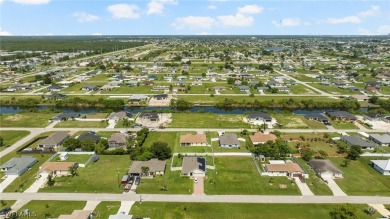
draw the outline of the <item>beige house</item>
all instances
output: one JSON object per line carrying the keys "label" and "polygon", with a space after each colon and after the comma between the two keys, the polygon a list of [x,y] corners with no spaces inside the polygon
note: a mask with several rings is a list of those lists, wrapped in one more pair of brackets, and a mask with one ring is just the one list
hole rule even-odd
{"label": "beige house", "polygon": [[194,134],[196,135],[191,134],[187,134],[185,135],[180,136],[180,145],[183,146],[207,146],[206,134]]}
{"label": "beige house", "polygon": [[267,142],[268,141],[273,141],[273,142],[278,138],[273,134],[270,133],[266,134],[261,132],[257,132],[250,136],[250,138],[251,140],[254,145],[263,144]]}
{"label": "beige house", "polygon": [[77,167],[77,163],[73,162],[45,162],[40,168],[38,172],[40,174],[44,173],[49,174],[53,174],[53,176],[66,176],[70,174],[69,172],[69,168],[72,167]]}
{"label": "beige house", "polygon": [[307,178],[308,176],[300,166],[296,163],[290,162],[286,162],[288,163],[283,163],[265,164],[264,166],[265,172],[262,173],[262,175],[275,176],[286,176],[290,178],[299,177],[303,177]]}
{"label": "beige house", "polygon": [[152,159],[148,161],[134,161],[131,166],[128,172],[129,175],[132,176],[139,176],[143,174],[142,171],[142,167],[149,167],[147,175],[163,175],[165,171],[165,167],[166,165],[165,161],[163,161],[156,159]]}
{"label": "beige house", "polygon": [[190,156],[188,157],[184,157],[183,160],[182,169],[181,171],[182,175],[188,176],[191,177],[205,177],[206,173],[206,162],[205,158],[201,157]]}

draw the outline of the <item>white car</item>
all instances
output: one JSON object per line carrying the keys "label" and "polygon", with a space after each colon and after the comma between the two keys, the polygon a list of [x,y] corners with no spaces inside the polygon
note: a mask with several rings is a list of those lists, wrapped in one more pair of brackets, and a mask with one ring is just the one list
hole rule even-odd
{"label": "white car", "polygon": [[196,183],[198,182],[198,178],[196,176],[194,179],[195,184]]}

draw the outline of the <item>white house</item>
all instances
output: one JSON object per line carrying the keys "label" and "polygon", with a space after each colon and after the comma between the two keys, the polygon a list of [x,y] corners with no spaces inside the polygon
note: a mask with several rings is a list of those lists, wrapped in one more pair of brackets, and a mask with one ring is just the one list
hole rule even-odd
{"label": "white house", "polygon": [[375,169],[379,172],[384,175],[390,175],[390,159],[386,160],[371,160],[372,165],[374,169]]}

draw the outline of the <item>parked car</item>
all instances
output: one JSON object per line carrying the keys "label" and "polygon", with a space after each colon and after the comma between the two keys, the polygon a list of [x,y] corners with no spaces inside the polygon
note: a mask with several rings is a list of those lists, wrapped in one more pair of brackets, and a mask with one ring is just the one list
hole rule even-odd
{"label": "parked car", "polygon": [[195,184],[196,183],[198,182],[198,178],[196,176],[194,179]]}
{"label": "parked car", "polygon": [[6,207],[6,208],[0,210],[0,215],[5,215],[11,211],[12,209],[10,207]]}
{"label": "parked car", "polygon": [[132,184],[126,184],[124,190],[126,192],[130,191]]}
{"label": "parked car", "polygon": [[140,181],[140,177],[137,176],[135,179],[134,183],[136,184],[134,185],[139,185]]}

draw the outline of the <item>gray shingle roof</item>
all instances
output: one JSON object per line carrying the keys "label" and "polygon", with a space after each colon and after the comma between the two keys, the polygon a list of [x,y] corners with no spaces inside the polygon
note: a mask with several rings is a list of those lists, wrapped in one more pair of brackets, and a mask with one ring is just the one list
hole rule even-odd
{"label": "gray shingle roof", "polygon": [[385,144],[390,143],[390,135],[388,134],[382,134],[384,135],[376,134],[370,134],[370,137],[378,141],[379,142],[383,143]]}
{"label": "gray shingle roof", "polygon": [[205,173],[206,169],[206,163],[205,158],[201,157],[194,157],[190,156],[192,157],[184,157],[183,159],[182,170],[182,174],[188,174],[193,171],[198,169],[204,171]]}
{"label": "gray shingle roof", "polygon": [[351,136],[345,136],[345,135],[340,138],[350,146],[357,145],[363,147],[374,147],[374,144],[370,143],[372,142],[367,141],[364,139],[360,137],[355,135]]}
{"label": "gray shingle roof", "polygon": [[142,173],[142,169],[140,169],[144,166],[149,168],[149,172],[154,172],[152,173],[159,172],[164,172],[165,170],[165,161],[163,161],[156,159],[152,159],[148,161],[135,161],[133,162],[129,171],[130,174],[140,174]]}
{"label": "gray shingle roof", "polygon": [[230,134],[226,134],[219,137],[220,146],[221,145],[238,145],[239,143],[239,141],[236,134],[232,134],[228,133]]}
{"label": "gray shingle roof", "polygon": [[329,160],[312,160],[308,162],[310,163],[309,164],[313,170],[317,173],[332,172],[330,173],[337,174],[341,174],[342,172]]}
{"label": "gray shingle roof", "polygon": [[69,137],[68,132],[66,131],[61,131],[54,133],[49,136],[45,139],[38,145],[42,146],[56,146],[63,142],[65,139]]}

